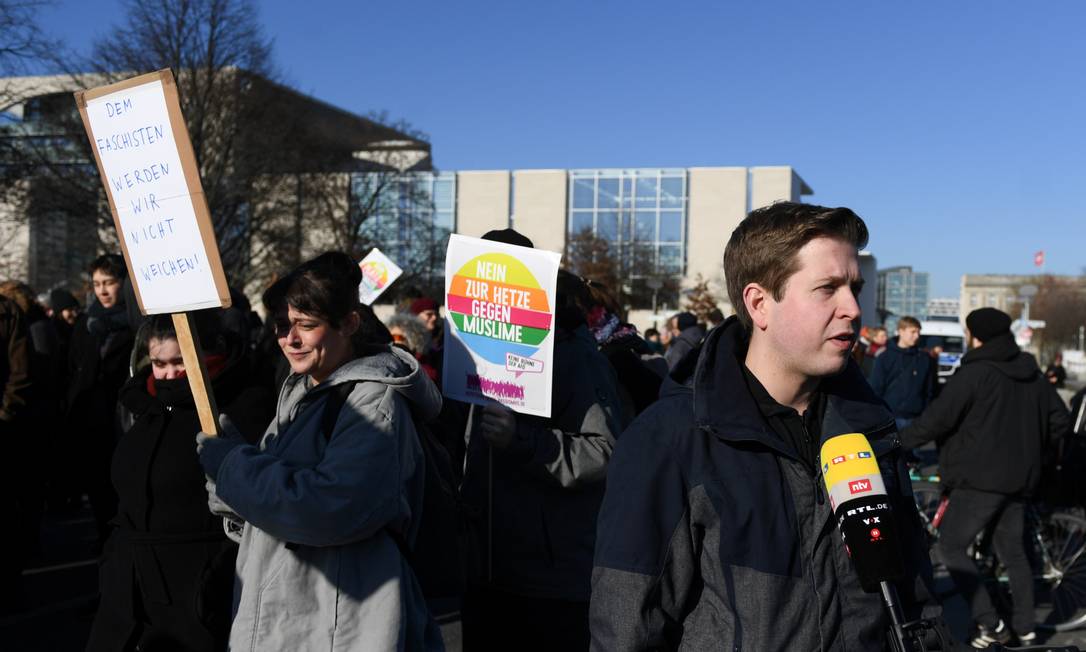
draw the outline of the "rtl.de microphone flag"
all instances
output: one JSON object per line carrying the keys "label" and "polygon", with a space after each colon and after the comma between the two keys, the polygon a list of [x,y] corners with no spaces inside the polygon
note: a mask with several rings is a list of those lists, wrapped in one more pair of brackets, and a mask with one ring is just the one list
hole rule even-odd
{"label": "rtl.de microphone flag", "polygon": [[870,591],[877,590],[880,582],[900,580],[904,575],[899,546],[897,529],[881,473],[869,442],[863,434],[851,433],[830,438],[822,445],[821,456],[823,475],[830,502],[848,553],[854,564],[864,589]]}

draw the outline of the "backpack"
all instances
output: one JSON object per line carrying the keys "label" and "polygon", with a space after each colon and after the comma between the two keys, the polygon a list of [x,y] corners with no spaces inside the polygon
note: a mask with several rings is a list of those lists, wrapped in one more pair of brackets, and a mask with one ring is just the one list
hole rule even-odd
{"label": "backpack", "polygon": [[[413,546],[409,545],[403,533],[390,528],[385,528],[416,575],[425,597],[429,600],[457,597],[463,594],[466,584],[466,526],[461,502],[449,453],[411,405],[412,418],[423,453],[424,465],[424,497],[417,536]],[[354,386],[355,382],[344,382],[330,389],[322,413],[321,430],[326,442],[331,439],[338,416]]]}

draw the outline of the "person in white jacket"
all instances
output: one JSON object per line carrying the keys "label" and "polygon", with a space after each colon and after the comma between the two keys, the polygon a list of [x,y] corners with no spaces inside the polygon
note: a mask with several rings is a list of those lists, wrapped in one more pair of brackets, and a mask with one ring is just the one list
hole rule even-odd
{"label": "person in white jacket", "polygon": [[[359,345],[357,335],[361,318],[358,303],[359,267],[344,253],[327,253],[300,266],[286,285],[287,320],[275,325],[279,343],[293,370],[280,391],[277,415],[257,447],[234,437],[227,421],[221,437],[198,436],[200,461],[213,484],[212,503],[219,501],[244,522],[238,557],[230,647],[237,650],[443,650],[440,632],[428,611],[420,586],[400,548],[411,543],[417,531],[423,495],[424,460],[411,412],[432,419],[441,408],[441,394],[410,355],[388,345]],[[339,412],[329,433],[326,428],[325,406]]]}

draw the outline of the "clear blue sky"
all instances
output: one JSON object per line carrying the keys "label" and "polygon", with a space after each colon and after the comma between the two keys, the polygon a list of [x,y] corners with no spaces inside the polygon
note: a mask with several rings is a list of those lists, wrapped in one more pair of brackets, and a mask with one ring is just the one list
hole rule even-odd
{"label": "clear blue sky", "polygon": [[[442,170],[538,168],[792,165],[816,192],[809,201],[854,207],[868,222],[880,267],[908,264],[932,274],[933,295],[956,297],[961,273],[1031,273],[1033,252],[1045,249],[1049,273],[1079,274],[1086,265],[1086,8],[1083,0],[895,3],[863,1],[655,2],[604,0],[510,2],[260,2],[261,19],[276,45],[276,61],[289,82],[306,92],[359,114],[383,109],[430,134],[437,166]],[[122,20],[116,0],[61,0],[42,15],[43,27],[78,50]]]}

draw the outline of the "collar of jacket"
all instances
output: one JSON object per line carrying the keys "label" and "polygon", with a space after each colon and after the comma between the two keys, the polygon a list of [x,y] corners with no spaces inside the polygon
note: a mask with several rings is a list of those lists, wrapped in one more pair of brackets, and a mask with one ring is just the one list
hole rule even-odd
{"label": "collar of jacket", "polygon": [[895,338],[887,341],[887,344],[885,348],[887,350],[893,350],[905,355],[916,355],[921,353],[920,347],[916,345],[906,348],[899,346]]}
{"label": "collar of jacket", "polygon": [[[694,418],[697,427],[709,430],[720,439],[734,442],[747,441],[762,444],[782,454],[795,457],[792,446],[786,442],[766,423],[743,379],[740,365],[750,340],[738,320],[733,316],[709,334],[702,346],[692,381]],[[840,374],[823,380],[820,389],[827,397],[820,444],[830,438],[841,434],[857,432],[876,438],[894,431],[894,420],[892,414],[870,388],[858,366],[850,356],[845,370]]]}
{"label": "collar of jacket", "polygon": [[961,364],[967,364],[983,360],[999,362],[1012,360],[1019,354],[1020,350],[1016,343],[1012,334],[1009,333],[992,338],[980,347],[971,349],[962,357]]}

